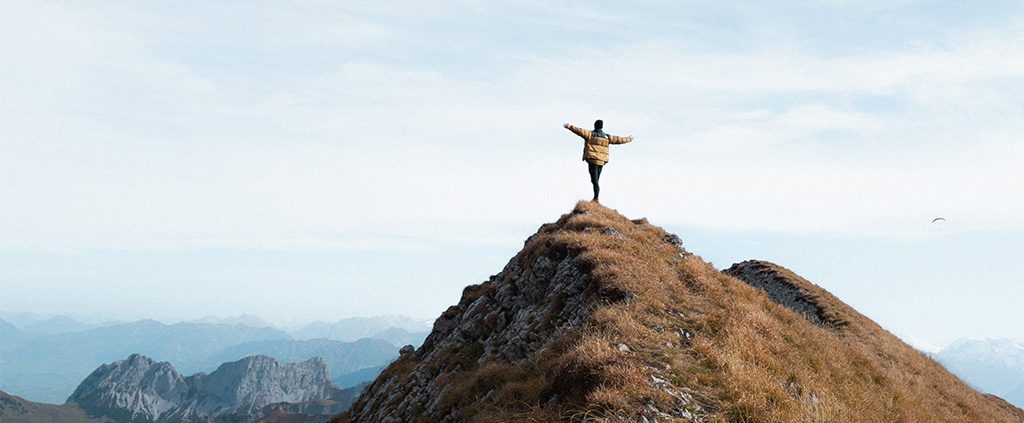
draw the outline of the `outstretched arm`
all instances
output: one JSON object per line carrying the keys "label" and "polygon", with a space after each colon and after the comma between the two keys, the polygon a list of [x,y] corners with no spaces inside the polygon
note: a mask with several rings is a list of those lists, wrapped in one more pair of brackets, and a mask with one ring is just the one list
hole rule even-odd
{"label": "outstretched arm", "polygon": [[623,137],[611,135],[609,139],[609,143],[612,144],[622,144],[630,142],[634,139],[633,138],[632,136]]}
{"label": "outstretched arm", "polygon": [[581,128],[575,126],[567,123],[562,126],[567,129],[568,129],[577,135],[585,139],[589,139],[591,135],[591,131]]}

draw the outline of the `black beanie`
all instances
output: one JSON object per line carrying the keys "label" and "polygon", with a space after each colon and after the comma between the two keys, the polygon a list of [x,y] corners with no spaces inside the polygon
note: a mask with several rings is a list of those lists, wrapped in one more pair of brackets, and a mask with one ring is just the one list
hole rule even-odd
{"label": "black beanie", "polygon": [[599,130],[603,128],[603,120],[597,119],[594,124],[594,128],[597,130]]}

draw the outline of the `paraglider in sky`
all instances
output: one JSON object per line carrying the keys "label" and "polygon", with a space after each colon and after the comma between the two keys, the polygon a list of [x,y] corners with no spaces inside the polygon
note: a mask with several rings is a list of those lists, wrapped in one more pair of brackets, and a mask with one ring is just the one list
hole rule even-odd
{"label": "paraglider in sky", "polygon": [[942,217],[938,217],[934,219],[933,218],[932,223],[934,223],[938,221],[946,221],[946,219]]}

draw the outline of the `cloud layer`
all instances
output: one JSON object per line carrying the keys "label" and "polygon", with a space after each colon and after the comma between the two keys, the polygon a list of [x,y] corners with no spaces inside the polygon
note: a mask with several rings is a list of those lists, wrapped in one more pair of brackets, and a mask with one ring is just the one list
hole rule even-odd
{"label": "cloud layer", "polygon": [[1020,3],[944,12],[912,3],[877,3],[870,7],[785,5],[781,8],[665,5],[650,10],[540,3],[518,7],[472,2],[447,3],[438,7],[310,4],[285,6],[233,4],[186,8],[134,4],[43,4],[14,1],[3,5],[1,60],[0,149],[0,248],[88,248],[149,249],[219,247],[381,249],[507,243],[519,234],[512,229],[548,220],[589,192],[578,141],[559,127],[566,120],[583,126],[600,116],[612,131],[636,136],[638,142],[613,149],[604,184],[607,201],[630,213],[648,215],[662,223],[714,229],[908,237],[927,235],[932,217],[945,215],[954,231],[1024,231],[1024,143],[1024,29]]}

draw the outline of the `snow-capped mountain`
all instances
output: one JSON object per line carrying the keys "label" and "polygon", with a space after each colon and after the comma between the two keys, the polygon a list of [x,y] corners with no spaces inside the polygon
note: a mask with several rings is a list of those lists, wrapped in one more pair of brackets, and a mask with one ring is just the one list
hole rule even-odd
{"label": "snow-capped mountain", "polygon": [[979,390],[995,394],[1020,407],[1024,407],[1024,342],[1008,339],[989,339],[981,340],[959,339],[933,356],[948,369]]}

